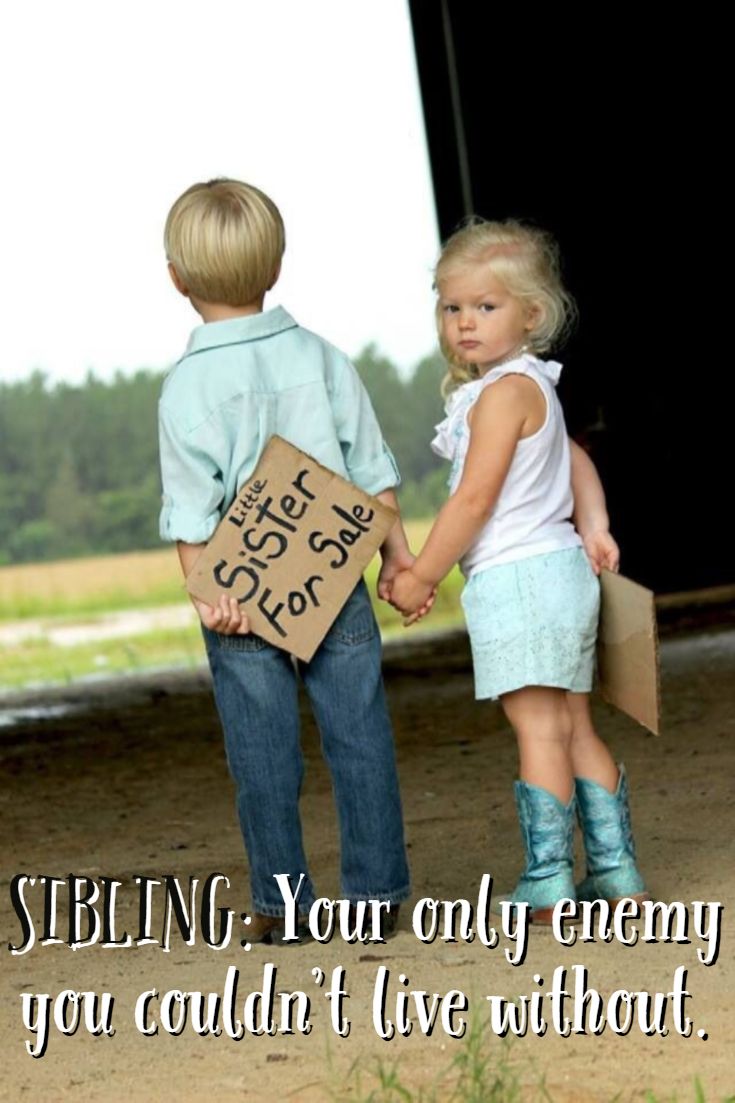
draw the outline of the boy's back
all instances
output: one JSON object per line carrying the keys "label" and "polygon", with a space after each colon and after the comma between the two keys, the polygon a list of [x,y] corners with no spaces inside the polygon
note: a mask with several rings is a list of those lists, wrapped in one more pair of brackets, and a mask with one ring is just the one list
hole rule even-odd
{"label": "boy's back", "polygon": [[[205,323],[194,331],[185,354],[166,379],[158,410],[163,485],[162,537],[176,541],[182,568],[187,575],[274,432],[395,508],[396,469],[358,375],[345,357],[324,340],[300,328],[282,307],[263,312],[264,295],[277,280],[286,237],[278,209],[261,191],[233,180],[194,185],[177,200],[167,218],[165,240],[170,272],[177,290],[187,296]],[[291,656],[251,633],[236,599],[230,597],[214,609],[197,599],[230,771],[237,787],[238,815],[249,859],[254,914],[247,932],[249,941],[283,940],[285,912],[296,903],[282,894],[275,875],[286,875],[303,913],[315,898],[303,848],[298,802],[303,774],[296,675]],[[299,665],[315,714],[332,777],[340,826],[342,895],[352,902],[376,898],[394,906],[384,929],[394,928],[399,904],[410,892],[391,728],[382,683],[380,638],[365,585],[360,581],[310,662]],[[380,586],[388,588],[397,571],[413,562],[399,521],[383,544]]]}
{"label": "boy's back", "polygon": [[396,465],[382,438],[375,415],[354,367],[338,349],[296,323],[282,307],[268,311],[201,325],[194,330],[185,353],[166,379],[160,403],[161,461],[165,491],[160,534],[165,539],[198,543],[209,539],[222,516],[254,469],[268,439],[276,433],[369,493],[377,493],[399,482]]}

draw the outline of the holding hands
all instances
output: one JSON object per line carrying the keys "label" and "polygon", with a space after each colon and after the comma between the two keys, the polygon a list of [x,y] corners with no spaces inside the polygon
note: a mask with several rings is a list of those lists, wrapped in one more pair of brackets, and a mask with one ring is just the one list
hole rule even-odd
{"label": "holding hands", "polygon": [[[399,517],[381,549],[382,564],[377,583],[377,592],[379,597],[404,614],[404,626],[408,626],[427,614],[433,606],[436,594],[436,585],[423,585],[419,601],[414,601],[418,594],[412,592],[411,596],[404,592],[413,574],[412,569],[416,559],[409,549],[404,529]],[[398,504],[393,490],[386,490],[377,495],[380,500],[398,513]]]}
{"label": "holding hands", "polygon": [[411,570],[416,557],[405,548],[395,554],[386,556],[383,561],[377,584],[378,597],[388,602],[408,619],[403,623],[407,626],[420,619],[428,613],[433,605],[437,588],[420,582]]}
{"label": "holding hands", "polygon": [[417,577],[412,568],[408,567],[400,572],[395,578],[392,585],[390,599],[391,604],[413,623],[428,612],[433,604],[436,593],[436,588]]}

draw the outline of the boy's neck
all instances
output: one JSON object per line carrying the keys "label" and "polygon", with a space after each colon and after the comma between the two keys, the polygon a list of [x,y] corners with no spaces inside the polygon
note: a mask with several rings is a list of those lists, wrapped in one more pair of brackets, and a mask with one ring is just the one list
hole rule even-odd
{"label": "boy's neck", "polygon": [[204,323],[217,322],[252,315],[263,312],[263,296],[261,298],[243,306],[232,306],[228,304],[216,303],[210,303],[191,299],[192,304],[201,317]]}

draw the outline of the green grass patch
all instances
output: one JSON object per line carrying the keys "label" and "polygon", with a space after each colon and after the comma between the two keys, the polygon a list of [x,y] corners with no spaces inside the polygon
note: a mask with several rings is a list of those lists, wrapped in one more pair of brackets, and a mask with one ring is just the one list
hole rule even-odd
{"label": "green grass patch", "polygon": [[553,1098],[546,1088],[543,1076],[538,1073],[533,1062],[516,1055],[515,1041],[498,1038],[484,1030],[480,1015],[470,1016],[469,1028],[455,1057],[428,1082],[416,1087],[407,1083],[399,1062],[376,1061],[368,1066],[359,1061],[354,1063],[342,1083],[330,1092],[333,1103],[417,1103],[534,1103],[553,1103]]}
{"label": "green grass patch", "polygon": [[[184,628],[158,629],[122,638],[61,646],[41,638],[32,638],[11,646],[0,647],[0,689],[10,689],[53,684],[66,684],[91,676],[110,676],[140,672],[156,668],[193,668],[206,662],[203,642],[198,625],[194,623]],[[401,616],[387,604],[377,599],[374,588],[378,567],[376,563],[368,570],[368,582],[377,619],[384,639],[406,636],[407,640],[426,630],[431,631],[463,623],[459,599],[462,581],[458,571],[453,572],[441,587],[432,613],[412,628],[404,629]],[[76,610],[77,617],[54,618],[60,623],[76,623],[81,616],[92,625],[103,615],[114,610],[108,607],[98,611],[91,606]],[[152,600],[137,608],[163,604]],[[181,604],[181,593],[179,588],[176,604]]]}
{"label": "green grass patch", "polygon": [[67,616],[94,615],[125,609],[134,609],[177,603],[187,598],[175,551],[169,547],[160,550],[56,561],[42,564],[26,564],[0,568],[0,621]]}
{"label": "green grass patch", "polygon": [[[407,1082],[399,1062],[377,1061],[371,1064],[355,1061],[340,1085],[330,1090],[332,1103],[459,1103],[563,1103],[564,1096],[553,1095],[546,1085],[544,1075],[539,1073],[533,1061],[516,1054],[516,1040],[498,1039],[482,1030],[479,1017],[475,1016],[459,1052],[451,1062],[428,1083],[415,1087]],[[695,1077],[691,1093],[663,1097],[650,1090],[641,1089],[634,1095],[626,1094],[625,1099],[637,1099],[644,1103],[709,1103],[700,1079]],[[720,1098],[720,1103],[735,1103],[735,1095],[730,1094]],[[620,1103],[621,1095],[615,1095],[609,1103]]]}
{"label": "green grass patch", "polygon": [[[25,564],[0,568],[0,621],[100,615],[110,612],[178,604],[187,598],[175,550],[170,546],[158,550],[92,557],[38,564]],[[444,616],[448,610],[458,606],[458,594],[461,589],[461,576],[456,568],[443,585],[434,615]],[[406,528],[410,544],[415,551],[420,550],[431,526],[431,521],[407,521]],[[366,576],[373,592],[379,568],[377,556],[369,566]],[[389,620],[380,613],[381,626]]]}
{"label": "green grass patch", "polygon": [[68,594],[47,594],[23,593],[14,598],[0,601],[0,621],[11,621],[33,619],[68,618],[84,616],[92,617],[132,609],[145,609],[181,603],[186,597],[183,582],[177,577],[170,582],[163,582],[148,588],[144,593],[132,594],[123,586],[99,592]]}
{"label": "green grass patch", "polygon": [[[663,1097],[656,1094],[652,1091],[646,1091],[644,1097],[644,1103],[690,1103],[708,1103],[706,1094],[699,1078],[694,1079],[693,1090],[694,1094],[682,1097],[677,1094],[672,1096]],[[729,1094],[725,1097],[722,1096],[721,1103],[735,1103],[735,1094]]]}
{"label": "green grass patch", "polygon": [[[0,568],[0,621],[41,620],[45,625],[86,622],[91,625],[112,613],[178,605],[187,600],[176,555],[170,547],[160,550]],[[203,645],[197,625],[184,629],[157,629],[119,639],[60,646],[38,637],[10,646],[0,646],[0,688],[8,689],[34,685],[67,683],[93,675],[109,676],[155,668],[193,667],[205,661]],[[374,594],[380,565],[378,556],[369,566],[365,576],[383,638],[402,636],[412,640],[418,633],[463,623],[460,602],[463,579],[456,567],[440,587],[432,613],[418,624],[404,630],[401,616]],[[430,527],[430,521],[407,523],[408,538],[415,551],[421,548]]]}
{"label": "green grass patch", "polygon": [[40,640],[30,640],[9,648],[2,649],[2,689],[9,689],[54,684],[68,684],[81,678],[96,675],[104,677],[135,673],[155,668],[196,667],[205,661],[203,641],[197,625],[190,628],[154,631],[142,635],[62,647]]}

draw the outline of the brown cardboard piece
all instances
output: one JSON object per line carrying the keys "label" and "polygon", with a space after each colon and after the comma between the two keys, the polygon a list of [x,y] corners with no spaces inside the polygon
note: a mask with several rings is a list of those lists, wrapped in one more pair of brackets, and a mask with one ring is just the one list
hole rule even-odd
{"label": "brown cardboard piece", "polygon": [[653,592],[626,578],[604,569],[601,574],[601,608],[598,643],[599,688],[604,699],[629,715],[657,736],[660,732],[660,687],[658,642]]}
{"label": "brown cardboard piece", "polygon": [[242,487],[230,509],[186,579],[189,593],[214,606],[223,594],[236,597],[249,617],[252,632],[308,662],[397,518],[394,511],[276,435],[270,438],[252,475]]}

